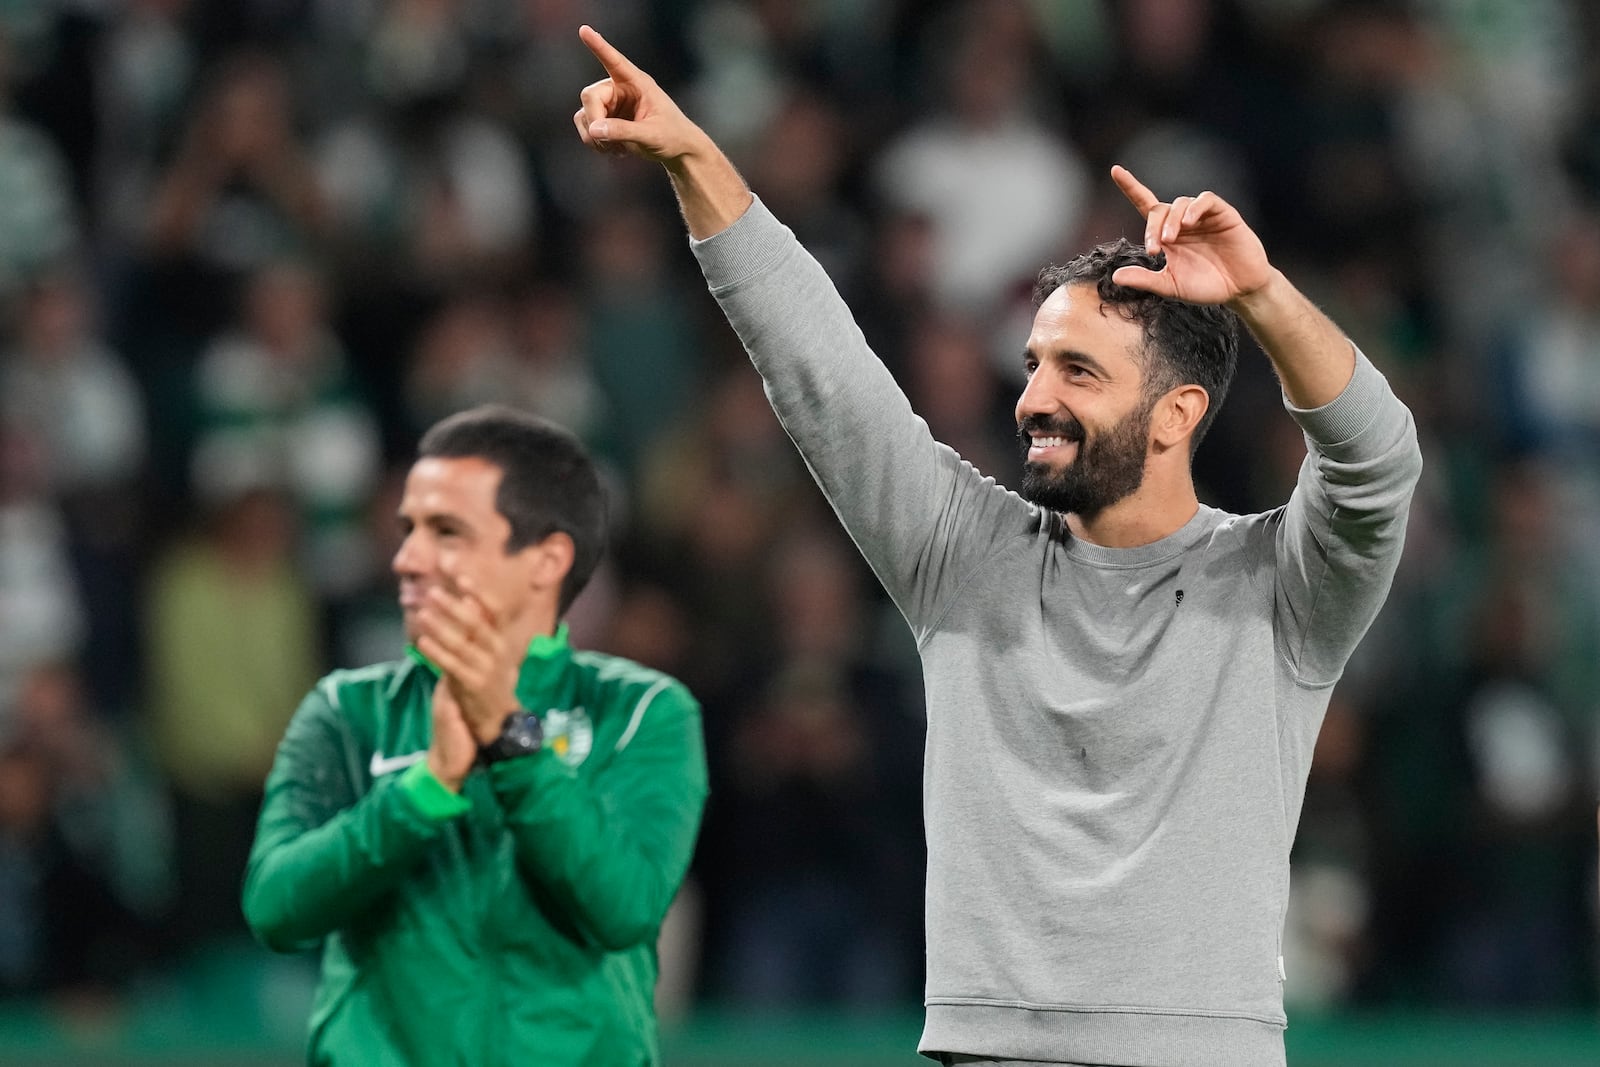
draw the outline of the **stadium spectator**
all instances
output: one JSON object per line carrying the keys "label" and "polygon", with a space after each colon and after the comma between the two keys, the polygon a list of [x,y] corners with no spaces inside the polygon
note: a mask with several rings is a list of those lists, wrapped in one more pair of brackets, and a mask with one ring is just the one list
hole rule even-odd
{"label": "stadium spectator", "polygon": [[27,673],[13,704],[0,719],[0,932],[0,989],[41,991],[72,997],[97,996],[134,980],[155,954],[156,932],[169,904],[172,886],[171,829],[161,791],[132,756],[126,743],[89,704],[83,682],[68,665],[44,662]]}
{"label": "stadium spectator", "polygon": [[92,291],[83,275],[65,268],[41,274],[30,284],[22,302],[16,343],[0,362],[0,415],[15,431],[27,434],[40,446],[45,490],[62,497],[94,496],[125,487],[139,476],[145,458],[146,430],[142,396],[123,359],[104,342],[95,330]]}
{"label": "stadium spectator", "polygon": [[583,257],[580,293],[588,313],[583,324],[595,378],[611,417],[597,451],[632,478],[662,435],[690,413],[703,372],[701,354],[680,282],[666,263],[667,234],[656,218],[636,205],[618,205],[612,210],[596,212],[586,223],[580,242]]}
{"label": "stadium spectator", "polygon": [[156,763],[171,786],[177,839],[178,897],[174,931],[182,948],[196,948],[245,933],[237,901],[251,830],[276,743],[299,696],[316,679],[321,663],[315,594],[294,558],[296,524],[292,504],[271,489],[252,489],[214,505],[199,537],[172,545],[155,562],[146,596],[147,718]]}
{"label": "stadium spectator", "polygon": [[1037,266],[1073,238],[1089,191],[1084,164],[1072,146],[1030,112],[1031,58],[1037,53],[1037,32],[1022,2],[1002,0],[962,8],[963,23],[939,41],[950,48],[937,80],[942,93],[939,110],[897,137],[875,163],[876,179],[886,201],[899,213],[925,216],[933,226],[934,284],[938,300],[949,310],[981,320],[1029,279]]}
{"label": "stadium spectator", "polygon": [[26,59],[15,51],[23,45],[16,38],[19,26],[0,24],[0,297],[13,297],[26,282],[73,252],[82,235],[77,206],[73,199],[71,175],[61,149],[48,132],[16,112],[10,95],[17,69]]}
{"label": "stadium spectator", "polygon": [[936,438],[950,446],[982,473],[998,478],[1008,477],[1016,465],[1015,435],[1003,432],[1013,381],[1001,382],[985,344],[983,332],[954,315],[930,314],[919,319],[912,329],[906,355],[907,364],[900,378],[915,410],[925,419]]}
{"label": "stadium spectator", "polygon": [[144,279],[158,312],[181,320],[194,337],[220,330],[245,277],[272,262],[316,252],[328,238],[331,215],[296,125],[288,74],[279,62],[263,54],[247,53],[232,57],[216,74],[187,125],[180,146],[154,186],[146,211]]}
{"label": "stadium spectator", "polygon": [[101,238],[124,255],[143,242],[144,212],[158,180],[160,155],[182,122],[185,95],[189,92],[200,61],[200,46],[186,31],[183,15],[192,0],[129,0],[121,18],[110,21],[97,44],[93,74],[99,123],[96,131],[92,202],[98,217]]}
{"label": "stadium spectator", "polygon": [[360,566],[360,511],[379,481],[381,454],[380,430],[341,344],[327,320],[325,282],[310,266],[298,261],[273,261],[251,274],[237,325],[211,340],[194,371],[195,429],[191,462],[192,487],[201,501],[227,500],[257,487],[283,489],[289,496],[303,525],[303,556],[319,592],[337,595]]}
{"label": "stadium spectator", "polygon": [[66,525],[68,555],[84,601],[85,623],[83,666],[99,706],[127,711],[138,682],[137,618],[146,502],[141,481],[146,469],[148,432],[144,396],[124,360],[99,336],[91,279],[76,270],[58,267],[31,282],[22,300],[15,346],[0,359],[0,420],[30,441],[42,465],[43,491],[58,504]]}
{"label": "stadium spectator", "polygon": [[40,662],[71,662],[81,650],[86,631],[83,597],[71,564],[70,541],[66,523],[56,500],[43,491],[45,462],[40,446],[32,439],[0,422],[0,708],[12,698],[27,671]]}
{"label": "stadium spectator", "polygon": [[503,302],[471,289],[445,299],[424,326],[405,372],[406,415],[412,432],[419,436],[427,427],[454,412],[489,402],[511,400],[512,348],[511,329]]}
{"label": "stadium spectator", "polygon": [[770,656],[746,667],[743,692],[726,702],[717,796],[707,828],[708,864],[717,864],[719,896],[707,904],[722,911],[726,940],[716,986],[722,998],[733,1004],[775,1011],[790,1004],[830,1005],[856,1011],[887,1010],[911,996],[920,976],[920,912],[915,906],[922,860],[914,792],[922,730],[920,715],[908,708],[908,685],[877,657],[871,636],[874,614],[846,547],[827,529],[802,528],[788,531],[767,556],[764,614],[773,624]]}

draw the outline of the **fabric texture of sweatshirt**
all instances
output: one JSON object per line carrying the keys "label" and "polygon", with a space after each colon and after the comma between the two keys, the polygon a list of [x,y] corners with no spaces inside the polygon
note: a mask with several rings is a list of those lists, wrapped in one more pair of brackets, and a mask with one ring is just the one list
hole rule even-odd
{"label": "fabric texture of sweatshirt", "polygon": [[1111,550],[1073,538],[1061,516],[1027,503],[935,441],[865,341],[823,270],[758,200],[735,224],[692,246],[712,291],[759,369],[776,412],[856,544],[911,626],[921,653],[928,700],[924,803],[928,850],[926,1024],[919,1050],[1049,1062],[1198,1067],[1265,1067],[1284,1063],[1282,940],[1293,841],[1314,743],[1334,683],[1386,597],[1401,550],[1408,506],[1422,463],[1410,414],[1363,355],[1342,395],[1318,410],[1291,410],[1310,448],[1288,505],[1245,517],[1204,506],[1173,534],[1141,547]]}

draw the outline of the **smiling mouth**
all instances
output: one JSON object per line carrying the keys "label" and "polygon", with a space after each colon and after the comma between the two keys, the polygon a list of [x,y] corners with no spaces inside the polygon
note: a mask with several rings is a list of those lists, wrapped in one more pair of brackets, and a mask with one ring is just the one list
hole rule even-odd
{"label": "smiling mouth", "polygon": [[1034,460],[1042,459],[1069,446],[1075,446],[1079,443],[1074,439],[1058,435],[1051,436],[1033,435],[1030,439],[1028,458]]}

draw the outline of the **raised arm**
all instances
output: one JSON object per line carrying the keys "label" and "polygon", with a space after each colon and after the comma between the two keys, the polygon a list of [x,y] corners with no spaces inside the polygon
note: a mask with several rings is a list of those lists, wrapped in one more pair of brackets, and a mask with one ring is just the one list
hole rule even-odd
{"label": "raised arm", "polygon": [[1411,496],[1422,467],[1414,421],[1377,369],[1359,354],[1349,338],[1271,265],[1261,242],[1235,209],[1211,192],[1164,203],[1125,169],[1116,167],[1112,177],[1146,220],[1146,249],[1167,255],[1162,271],[1123,267],[1116,282],[1196,303],[1226,304],[1238,313],[1275,366],[1289,410],[1304,431],[1309,451],[1290,502],[1261,523],[1262,551],[1271,553],[1279,650],[1302,685],[1331,685],[1382,606],[1399,560]]}
{"label": "raised arm", "polygon": [[1037,526],[1038,513],[985,479],[951,450],[936,443],[895,382],[869,349],[848,308],[821,267],[752,195],[731,163],[653,80],[586,26],[580,35],[609,75],[584,89],[574,121],[584,142],[600,151],[631,154],[659,162],[670,176],[708,284],[764,380],[771,404],[851,536],[919,636],[938,618],[965,577],[1012,535],[1027,536],[1030,522]]}

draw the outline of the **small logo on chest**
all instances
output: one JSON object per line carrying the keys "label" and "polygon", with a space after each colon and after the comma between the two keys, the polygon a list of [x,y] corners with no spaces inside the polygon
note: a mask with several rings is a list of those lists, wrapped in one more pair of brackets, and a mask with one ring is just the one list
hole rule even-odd
{"label": "small logo on chest", "polygon": [[542,718],[544,733],[544,745],[568,766],[577,767],[587,759],[593,747],[593,724],[585,709],[581,706],[571,709],[549,709]]}
{"label": "small logo on chest", "polygon": [[406,768],[424,759],[426,755],[426,750],[401,755],[386,756],[381,752],[373,752],[369,766],[370,776],[374,779]]}

